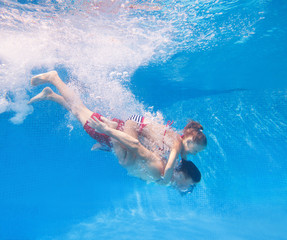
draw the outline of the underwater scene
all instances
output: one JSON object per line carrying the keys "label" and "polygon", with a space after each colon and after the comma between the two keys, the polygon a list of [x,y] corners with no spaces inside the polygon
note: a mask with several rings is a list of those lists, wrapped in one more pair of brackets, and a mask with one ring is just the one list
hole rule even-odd
{"label": "underwater scene", "polygon": [[[145,1],[129,0],[0,0],[0,240],[91,240],[112,239],[135,240],[173,239],[192,240],[282,240],[287,239],[287,21],[287,2],[283,0],[149,0]],[[190,119],[200,123],[208,145],[196,154],[188,155],[187,160],[193,162],[201,173],[201,179],[191,193],[183,194],[174,187],[166,186],[155,181],[145,181],[133,175],[122,166],[115,151],[90,151],[97,142],[85,132],[81,123],[81,116],[57,101],[29,101],[47,86],[58,95],[62,93],[57,84],[31,84],[32,76],[55,70],[68,88],[79,97],[87,108],[109,119],[117,118],[125,121],[132,115],[141,115],[163,125],[172,120],[171,130],[180,135],[185,135],[184,128]]]}

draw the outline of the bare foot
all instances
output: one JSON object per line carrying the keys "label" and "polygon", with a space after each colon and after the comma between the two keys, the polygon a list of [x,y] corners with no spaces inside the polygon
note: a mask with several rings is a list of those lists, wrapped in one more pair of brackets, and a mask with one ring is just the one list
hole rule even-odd
{"label": "bare foot", "polygon": [[43,89],[42,92],[37,95],[31,99],[28,103],[28,104],[32,104],[32,103],[44,100],[48,100],[50,95],[54,94],[53,90],[51,88],[47,87]]}
{"label": "bare foot", "polygon": [[31,80],[31,85],[34,86],[38,86],[38,85],[51,82],[58,77],[58,75],[56,71],[51,71],[46,73],[40,74],[38,75],[33,77]]}

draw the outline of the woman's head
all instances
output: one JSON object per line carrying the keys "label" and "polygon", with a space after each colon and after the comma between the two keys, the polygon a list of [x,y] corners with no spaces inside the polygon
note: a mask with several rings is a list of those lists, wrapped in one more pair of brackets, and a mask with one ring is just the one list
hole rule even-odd
{"label": "woman's head", "polygon": [[206,137],[203,133],[202,131],[203,129],[202,125],[195,121],[191,120],[185,127],[183,131],[182,141],[183,140],[184,149],[187,153],[194,154],[202,150],[206,147],[207,143],[207,141]]}
{"label": "woman's head", "polygon": [[201,181],[201,174],[199,170],[192,161],[189,161],[182,159],[179,164],[174,173],[174,179],[173,177],[174,185],[180,192],[185,193],[191,192],[196,184]]}

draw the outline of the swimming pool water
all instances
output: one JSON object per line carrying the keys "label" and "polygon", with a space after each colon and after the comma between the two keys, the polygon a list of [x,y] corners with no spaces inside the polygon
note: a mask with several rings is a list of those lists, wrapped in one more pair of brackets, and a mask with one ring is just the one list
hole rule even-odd
{"label": "swimming pool water", "polygon": [[[286,239],[287,205],[286,143],[287,123],[287,77],[286,14],[287,4],[283,1],[154,1],[136,2],[148,6],[162,6],[160,11],[151,11],[123,9],[116,12],[117,6],[100,11],[95,6],[99,1],[44,1],[1,1],[0,72],[0,124],[0,235],[1,239],[214,239]],[[64,80],[79,93],[89,107],[109,116],[125,118],[130,114],[151,114],[158,119],[174,120],[174,128],[179,131],[190,118],[200,121],[208,140],[208,149],[191,158],[202,172],[202,181],[189,196],[182,197],[173,189],[146,183],[127,174],[111,153],[89,151],[94,143],[72,116],[54,102],[40,102],[29,108],[26,104],[29,98],[41,91],[42,87],[31,88],[29,82],[30,76],[55,68]]]}

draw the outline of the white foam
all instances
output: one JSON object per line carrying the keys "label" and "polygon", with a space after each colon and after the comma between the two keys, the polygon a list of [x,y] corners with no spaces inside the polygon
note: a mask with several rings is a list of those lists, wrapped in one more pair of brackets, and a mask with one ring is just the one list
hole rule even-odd
{"label": "white foam", "polygon": [[[132,101],[134,104],[130,111],[142,111],[143,107],[135,100],[133,95],[121,82],[126,80],[138,66],[145,63],[152,57],[154,49],[153,43],[160,40],[160,34],[155,32],[154,34],[145,35],[132,24],[121,22],[127,25],[122,27],[111,19],[105,18],[98,18],[88,19],[80,15],[80,11],[75,13],[61,12],[51,16],[47,15],[48,8],[41,7],[41,11],[30,13],[31,7],[23,11],[12,4],[1,10],[6,21],[2,24],[0,44],[1,48],[0,54],[1,66],[1,85],[2,89],[1,112],[9,110],[17,113],[10,121],[18,123],[24,120],[27,115],[31,113],[31,107],[25,106],[28,98],[24,90],[22,96],[17,95],[17,89],[23,89],[30,90],[29,81],[31,77],[31,71],[36,68],[53,69],[59,64],[63,65],[78,82],[73,83],[90,98],[86,102],[92,107],[99,96],[103,99],[105,106],[97,107],[107,114],[117,114],[116,109],[125,109]],[[4,96],[4,91],[14,97],[12,101],[7,101]],[[111,72],[117,72],[113,78],[108,77]]]}
{"label": "white foam", "polygon": [[9,107],[9,102],[4,98],[6,97],[1,97],[0,100],[0,114],[6,112],[7,111]]}
{"label": "white foam", "polygon": [[[6,1],[0,5],[0,25],[1,29],[0,42],[0,72],[1,96],[0,111],[14,111],[17,115],[11,120],[16,123],[20,123],[32,112],[30,107],[25,107],[26,101],[36,93],[28,95],[31,90],[29,82],[33,72],[40,73],[37,69],[48,71],[60,66],[68,70],[71,82],[78,89],[86,104],[91,108],[99,109],[103,114],[125,118],[131,113],[141,113],[145,112],[145,107],[136,100],[126,83],[139,66],[147,64],[151,61],[165,61],[170,56],[180,50],[192,51],[201,48],[209,48],[219,41],[226,39],[229,34],[235,32],[232,36],[237,36],[238,21],[244,25],[240,19],[236,21],[231,19],[230,24],[224,26],[218,31],[214,18],[220,11],[228,9],[231,5],[223,2],[205,1],[164,1],[145,1],[139,10],[129,8],[127,1],[107,1],[103,6],[97,1],[59,1],[55,3],[43,0],[40,5],[26,4],[22,5],[11,1]],[[156,6],[157,11],[149,11]],[[19,97],[19,89],[21,89],[21,97]],[[247,26],[251,25],[249,20]]]}

